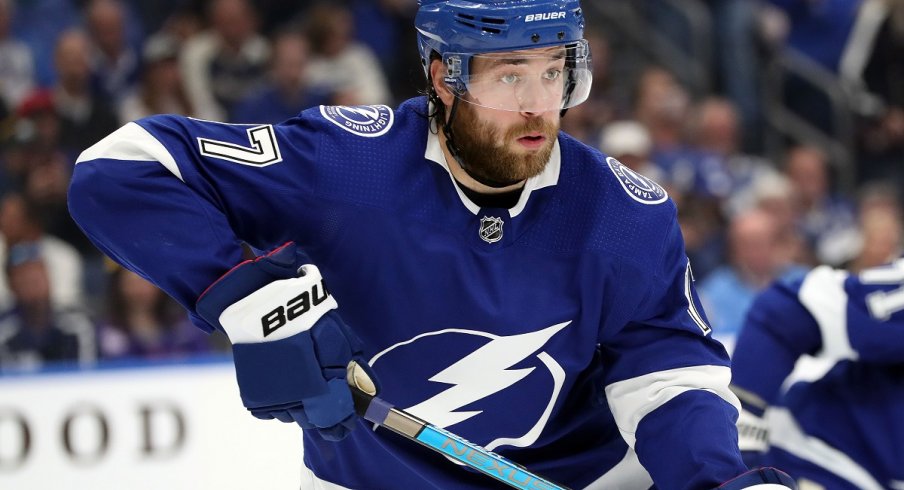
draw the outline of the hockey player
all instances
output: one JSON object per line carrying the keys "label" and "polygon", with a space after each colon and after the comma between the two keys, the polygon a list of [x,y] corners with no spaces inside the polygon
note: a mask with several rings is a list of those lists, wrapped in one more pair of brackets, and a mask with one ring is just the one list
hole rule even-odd
{"label": "hockey player", "polygon": [[904,367],[904,258],[888,266],[863,271],[857,276],[821,266],[803,276],[776,283],[759,295],[750,311],[734,352],[732,385],[744,405],[739,425],[741,445],[750,462],[778,464],[800,482],[801,489],[862,490],[898,489],[904,486]]}
{"label": "hockey player", "polygon": [[[384,106],[312,108],[279,125],[235,125],[160,115],[129,123],[81,154],[69,193],[71,213],[94,242],[116,261],[150,279],[184,304],[200,328],[224,331],[231,340],[242,402],[256,416],[300,424],[304,435],[305,488],[454,489],[496,488],[500,485],[384,430],[372,430],[355,416],[344,370],[351,359],[367,362],[386,399],[439,427],[444,427],[572,488],[709,489],[731,480],[724,488],[780,488],[781,472],[766,470],[746,473],[735,439],[738,401],[728,388],[730,370],[724,348],[712,339],[694,289],[674,206],[661,186],[558,131],[562,111],[585,101],[592,81],[582,12],[578,0],[422,0],[416,19],[421,54],[429,83],[429,96],[404,102],[396,111]],[[256,260],[242,262],[242,243],[261,253]]]}

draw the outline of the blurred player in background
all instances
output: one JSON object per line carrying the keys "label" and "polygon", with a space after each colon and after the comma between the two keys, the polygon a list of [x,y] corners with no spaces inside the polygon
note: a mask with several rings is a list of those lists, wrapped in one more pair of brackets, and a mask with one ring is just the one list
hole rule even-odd
{"label": "blurred player in background", "polygon": [[896,489],[904,486],[904,382],[904,258],[889,265],[868,269],[856,275],[822,266],[796,278],[775,283],[756,298],[733,353],[733,387],[744,406],[739,424],[740,443],[749,464],[777,464],[798,480],[801,489],[863,490]]}
{"label": "blurred player in background", "polygon": [[[356,417],[345,375],[350,360],[366,361],[383,398],[438,426],[446,428],[570,487],[641,489],[782,488],[791,481],[776,469],[747,472],[737,446],[738,401],[728,388],[730,364],[700,308],[672,201],[661,186],[559,131],[561,114],[588,98],[592,78],[582,10],[577,0],[422,0],[416,20],[420,52],[429,83],[428,96],[407,101],[395,111],[386,106],[320,106],[278,125],[235,125],[170,116],[152,116],[126,125],[81,154],[70,190],[70,211],[90,238],[115,261],[149,279],[182,303],[203,330],[223,330],[231,340],[242,402],[256,417],[297,423],[304,428],[305,488],[487,488],[494,483],[483,475],[466,471],[393,434],[372,430]],[[244,243],[259,256],[242,262]]]}

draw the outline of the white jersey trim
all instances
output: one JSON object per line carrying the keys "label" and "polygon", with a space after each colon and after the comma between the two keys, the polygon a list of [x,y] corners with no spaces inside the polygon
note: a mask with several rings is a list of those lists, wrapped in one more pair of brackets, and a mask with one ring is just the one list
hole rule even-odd
{"label": "white jersey trim", "polygon": [[[550,158],[542,173],[527,180],[526,184],[517,204],[508,211],[511,218],[517,217],[525,208],[531,193],[536,190],[558,184],[561,168],[561,149],[558,139],[555,140]],[[468,198],[455,182],[444,154],[439,137],[434,131],[428,131],[427,144],[425,154],[425,159],[435,162],[444,168],[449,175],[450,180],[463,204],[472,214],[477,215],[481,208]]]}
{"label": "white jersey trim", "polygon": [[646,469],[641,465],[635,451],[629,447],[623,459],[596,480],[590,483],[584,490],[645,490],[650,488],[654,483]]}
{"label": "white jersey trim", "polygon": [[781,388],[782,392],[787,392],[795,383],[802,382],[811,383],[822,379],[840,360],[820,356],[816,357],[805,354],[798,358],[792,371],[784,380]]}
{"label": "white jersey trim", "polygon": [[130,161],[156,161],[160,163],[175,176],[184,182],[181,172],[172,155],[158,140],[142,127],[134,122],[130,122],[113,132],[82,152],[78,158],[75,164],[100,159],[106,159]]}
{"label": "white jersey trim", "polygon": [[770,445],[783,450],[795,456],[822,468],[826,471],[850,482],[856,487],[862,490],[881,490],[885,488],[871,476],[869,472],[842,452],[820,439],[805,434],[799,426],[791,413],[786,408],[774,407],[768,410],[766,414],[770,429]]}
{"label": "white jersey trim", "polygon": [[632,449],[636,441],[635,433],[640,422],[646,415],[654,411],[674,398],[686,392],[694,390],[703,390],[719,396],[740,411],[740,401],[728,388],[731,377],[730,367],[706,365],[687,367],[655,372],[610,384],[605,389],[609,405],[622,436]]}
{"label": "white jersey trim", "polygon": [[300,490],[353,490],[318,478],[308,467],[303,465],[302,470]]}
{"label": "white jersey trim", "polygon": [[847,359],[856,360],[859,356],[849,343],[846,310],[849,298],[844,290],[844,282],[848,276],[847,272],[833,269],[827,266],[820,266],[811,271],[803,281],[798,295],[801,302],[813,316],[816,320],[822,336],[822,349],[819,356],[831,359]]}

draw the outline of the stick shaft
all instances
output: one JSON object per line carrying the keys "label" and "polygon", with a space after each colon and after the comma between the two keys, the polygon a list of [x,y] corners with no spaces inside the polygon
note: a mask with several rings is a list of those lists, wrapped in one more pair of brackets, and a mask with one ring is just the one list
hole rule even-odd
{"label": "stick shaft", "polygon": [[385,427],[408,439],[416,442],[514,488],[525,490],[568,490],[567,488],[552,482],[503,457],[450,432],[432,425],[425,421],[393,406],[381,398],[370,395],[351,385],[357,411],[366,420]]}

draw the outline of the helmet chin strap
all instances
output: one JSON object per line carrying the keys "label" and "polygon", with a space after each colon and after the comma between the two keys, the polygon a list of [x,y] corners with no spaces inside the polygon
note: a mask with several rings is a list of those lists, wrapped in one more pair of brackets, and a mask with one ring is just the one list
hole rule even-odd
{"label": "helmet chin strap", "polygon": [[472,167],[464,162],[460,155],[460,152],[454,138],[452,126],[452,122],[455,116],[460,100],[456,95],[453,100],[449,115],[442,128],[445,135],[445,144],[447,149],[456,161],[460,167],[468,175],[476,181],[491,188],[501,188],[508,187],[521,182],[521,180],[505,181],[496,181],[479,175],[473,171]]}

